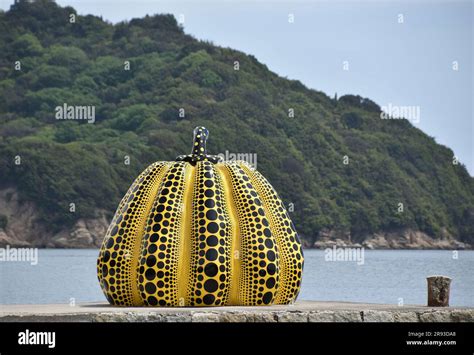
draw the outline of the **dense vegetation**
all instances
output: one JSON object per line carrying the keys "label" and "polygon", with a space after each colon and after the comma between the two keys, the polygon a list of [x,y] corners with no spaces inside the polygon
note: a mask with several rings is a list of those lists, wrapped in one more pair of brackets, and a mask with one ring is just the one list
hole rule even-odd
{"label": "dense vegetation", "polygon": [[[172,160],[179,154],[189,153],[193,126],[204,125],[210,129],[210,152],[257,153],[259,170],[272,182],[286,203],[294,203],[293,218],[303,238],[315,239],[322,230],[350,231],[354,238],[375,232],[408,228],[423,231],[436,238],[447,231],[461,240],[474,242],[474,180],[462,165],[452,165],[453,152],[435,141],[405,120],[381,120],[379,106],[367,99],[349,94],[337,99],[307,88],[299,82],[279,77],[251,55],[199,41],[186,34],[171,15],[158,15],[112,25],[95,16],[78,16],[72,7],[61,8],[53,2],[43,0],[32,3],[21,1],[0,14],[0,170],[2,186],[17,186],[22,199],[37,202],[41,219],[53,229],[72,223],[80,217],[91,217],[100,209],[107,209],[112,214],[119,200],[135,176],[148,164],[157,160]],[[55,106],[70,105],[95,105],[97,122],[55,120]],[[69,202],[76,203],[76,213],[69,213]],[[21,165],[14,164],[16,156],[21,156]],[[130,165],[123,164],[126,156],[130,156]],[[76,14],[75,23],[70,22],[70,14]],[[240,70],[234,70],[235,61],[239,62]],[[399,203],[403,203],[404,211],[399,213]],[[14,70],[18,60],[22,70]],[[289,117],[289,109],[294,109],[294,117]],[[346,154],[350,163],[343,164]],[[186,115],[180,118],[181,107]],[[127,60],[131,70],[125,70]]]}

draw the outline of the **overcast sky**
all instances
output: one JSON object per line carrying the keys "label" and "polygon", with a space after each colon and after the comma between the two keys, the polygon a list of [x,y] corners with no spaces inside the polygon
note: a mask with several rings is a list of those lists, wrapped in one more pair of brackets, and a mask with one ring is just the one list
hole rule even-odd
{"label": "overcast sky", "polygon": [[[442,144],[449,146],[474,176],[474,120],[472,102],[473,96],[473,1],[466,1],[326,1],[207,1],[189,0],[157,1],[145,0],[131,1],[109,0],[79,1],[59,0],[59,4],[72,6],[81,14],[96,14],[113,23],[149,14],[168,13],[184,18],[184,30],[199,39],[209,40],[218,45],[234,48],[251,54],[281,76],[299,80],[307,86],[331,95],[356,94],[372,99],[380,105],[417,106],[420,110],[420,121],[414,124]],[[13,1],[0,0],[1,8],[7,10]],[[294,23],[288,22],[293,15]]]}

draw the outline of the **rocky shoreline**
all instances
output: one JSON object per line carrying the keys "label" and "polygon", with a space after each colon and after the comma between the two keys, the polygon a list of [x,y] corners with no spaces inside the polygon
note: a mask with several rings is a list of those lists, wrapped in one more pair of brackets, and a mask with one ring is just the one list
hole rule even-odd
{"label": "rocky shoreline", "polygon": [[422,232],[408,229],[397,231],[376,233],[359,238],[355,241],[351,239],[350,235],[338,235],[332,232],[327,235],[320,236],[314,243],[303,242],[303,247],[310,249],[323,249],[336,247],[341,248],[363,248],[371,250],[374,249],[382,250],[386,249],[431,250],[470,250],[474,249],[472,245],[461,242],[448,235],[435,239]]}
{"label": "rocky shoreline", "polygon": [[[317,249],[324,250],[330,248],[362,248],[370,250],[473,250],[474,246],[454,240],[435,240],[427,238],[422,238],[413,242],[403,236],[399,236],[392,238],[381,235],[375,235],[360,243],[339,239],[332,240],[328,239],[319,240],[312,244],[303,240],[303,249]],[[88,227],[88,222],[83,220],[79,220],[76,227],[71,231],[62,231],[54,235],[49,238],[45,237],[41,238],[37,241],[30,241],[22,239],[17,239],[8,234],[5,230],[0,229],[0,248],[4,248],[7,246],[17,248],[27,248],[34,247],[38,248],[67,249],[88,249],[100,247],[106,228],[94,223],[92,228]]]}
{"label": "rocky shoreline", "polygon": [[[109,224],[107,219],[103,216],[98,219],[79,219],[71,229],[65,229],[53,234],[47,232],[43,226],[33,226],[30,232],[19,233],[11,228],[5,229],[0,228],[0,249],[7,246],[19,248],[23,247],[54,248],[87,249],[100,247]],[[360,242],[355,242],[345,238],[322,238],[311,244],[306,240],[302,241],[304,249],[351,248],[363,248],[371,250],[474,250],[473,246],[451,238],[441,239],[433,239],[421,232],[407,230],[397,233],[379,233],[369,236]]]}
{"label": "rocky shoreline", "polygon": [[[110,219],[106,211],[96,211],[96,218],[80,219],[72,226],[53,233],[45,225],[38,222],[36,208],[32,203],[20,201],[17,192],[13,187],[0,190],[0,215],[8,216],[6,226],[0,226],[0,249],[7,246],[14,247],[63,248],[73,248],[84,249],[100,247],[104,236],[110,223]],[[355,238],[351,236],[349,232],[332,230],[320,231],[314,243],[305,238],[302,241],[304,249],[323,249],[337,247],[344,248],[387,249],[404,249],[425,250],[429,249],[446,250],[473,250],[474,246],[459,241],[444,230],[440,237],[435,239],[422,232],[409,229],[395,231],[376,233]]]}

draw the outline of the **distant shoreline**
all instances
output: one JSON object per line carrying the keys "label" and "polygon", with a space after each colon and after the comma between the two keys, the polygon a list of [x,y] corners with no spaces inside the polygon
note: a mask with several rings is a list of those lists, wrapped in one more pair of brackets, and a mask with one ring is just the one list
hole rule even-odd
{"label": "distant shoreline", "polygon": [[[335,248],[364,248],[365,250],[384,251],[432,251],[436,250],[455,251],[473,251],[474,249],[473,247],[463,249],[457,248],[443,248],[439,247],[429,248],[368,248],[359,244],[353,244],[349,245],[341,246],[334,245],[330,245],[323,247],[313,247],[303,246],[303,250],[323,250]],[[0,249],[11,248],[36,248],[40,250],[95,250],[99,251],[101,247],[53,247],[49,246],[17,245],[18,246],[10,245],[0,245]]]}
{"label": "distant shoreline", "polygon": [[[473,250],[474,246],[456,239],[447,233],[435,238],[417,230],[407,229],[377,232],[363,236],[354,237],[348,232],[335,229],[318,232],[316,239],[300,235],[301,242],[304,249],[324,249],[336,247],[341,248],[363,248],[367,250]],[[110,222],[103,215],[102,218],[88,221],[80,220],[73,228],[65,228],[57,233],[48,233],[44,226],[24,226],[20,229],[16,223],[15,228],[0,229],[0,249],[8,246],[15,248],[69,249],[87,249],[100,248]]]}

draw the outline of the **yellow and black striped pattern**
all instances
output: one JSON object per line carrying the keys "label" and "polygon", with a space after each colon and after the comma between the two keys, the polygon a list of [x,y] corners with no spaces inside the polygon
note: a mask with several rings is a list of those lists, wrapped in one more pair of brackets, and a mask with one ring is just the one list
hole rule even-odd
{"label": "yellow and black striped pattern", "polygon": [[97,265],[98,278],[105,295],[111,304],[125,306],[211,306],[288,304],[296,299],[300,287],[303,265],[303,256],[298,236],[285,208],[274,189],[263,176],[244,162],[221,162],[199,159],[192,163],[185,161],[155,163],[146,169],[134,182],[120,204],[104,239]]}

